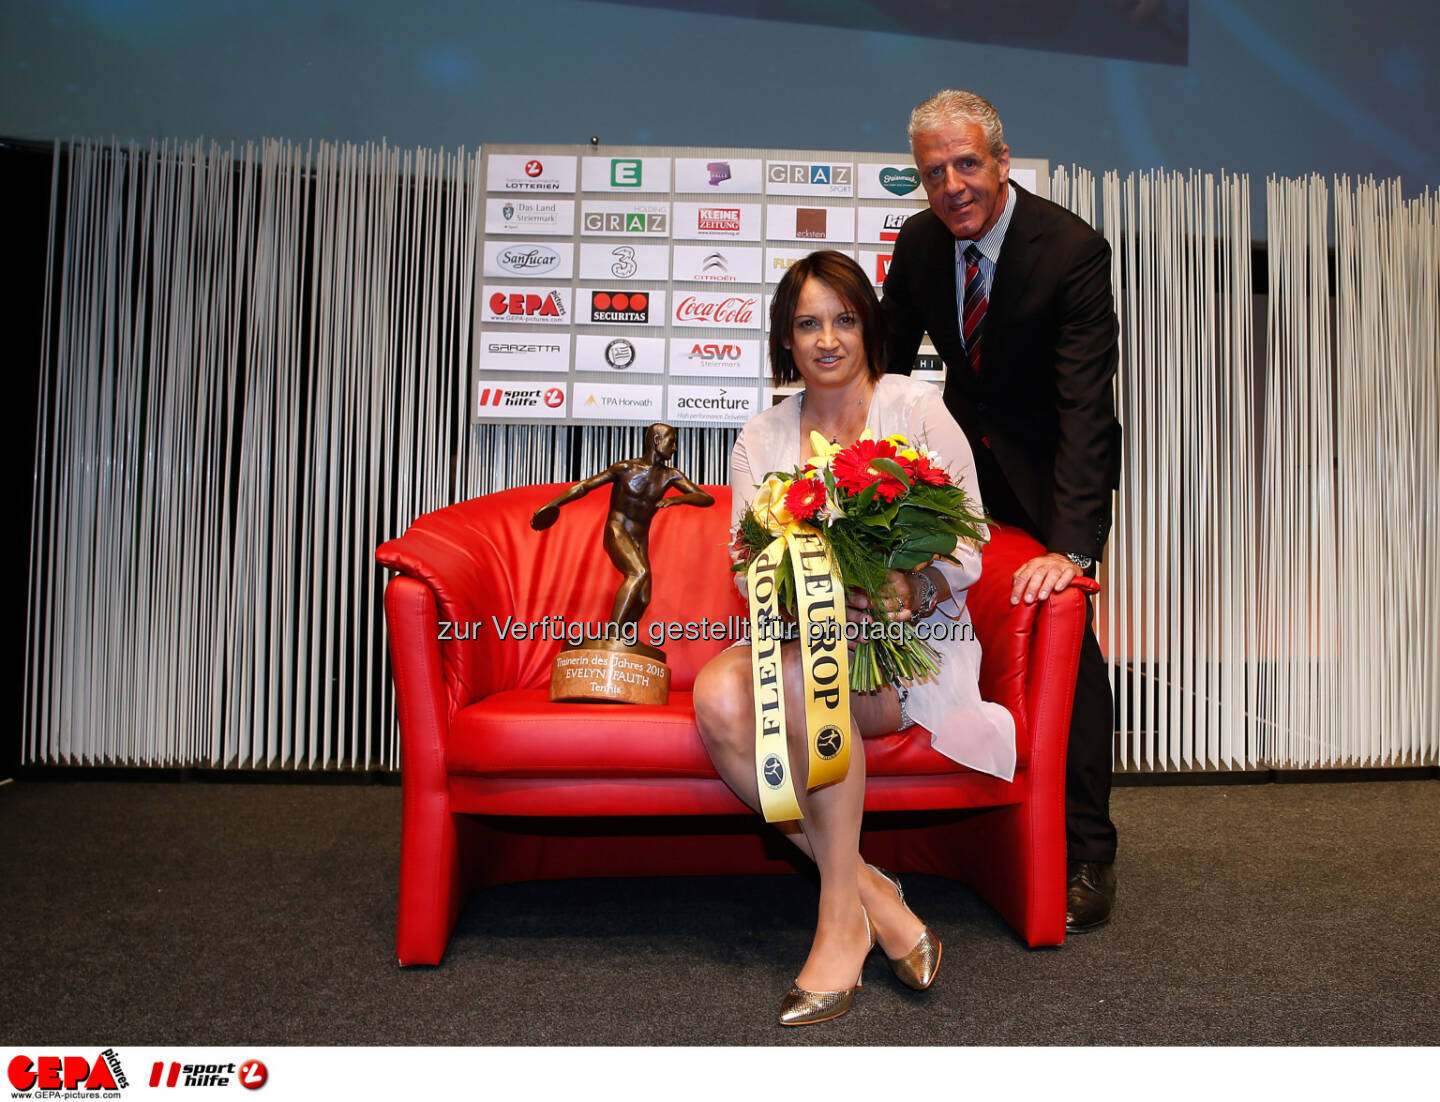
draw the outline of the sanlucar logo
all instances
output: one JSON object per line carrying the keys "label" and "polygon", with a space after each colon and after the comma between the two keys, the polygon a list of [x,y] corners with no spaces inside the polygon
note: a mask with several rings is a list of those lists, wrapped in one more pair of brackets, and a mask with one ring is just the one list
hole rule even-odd
{"label": "sanlucar logo", "polygon": [[528,244],[504,249],[497,255],[496,262],[498,267],[504,271],[518,275],[538,275],[551,271],[561,263],[561,256],[557,251],[546,246]]}

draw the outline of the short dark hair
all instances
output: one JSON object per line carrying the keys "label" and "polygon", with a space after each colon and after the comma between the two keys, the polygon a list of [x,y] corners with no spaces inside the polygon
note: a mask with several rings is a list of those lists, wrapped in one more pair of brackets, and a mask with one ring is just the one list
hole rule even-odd
{"label": "short dark hair", "polygon": [[889,331],[888,322],[870,281],[860,266],[848,256],[833,250],[813,252],[793,264],[780,281],[771,303],[769,346],[772,380],[777,385],[786,385],[799,380],[800,376],[791,351],[784,346],[785,339],[791,336],[799,295],[806,281],[813,278],[829,286],[849,309],[858,314],[871,379],[877,379],[886,371]]}

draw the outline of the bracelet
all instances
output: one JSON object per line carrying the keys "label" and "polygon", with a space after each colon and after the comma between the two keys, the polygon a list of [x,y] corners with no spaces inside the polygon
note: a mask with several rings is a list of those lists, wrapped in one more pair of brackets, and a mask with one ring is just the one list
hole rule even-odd
{"label": "bracelet", "polygon": [[921,617],[928,616],[934,612],[938,592],[936,584],[929,576],[922,571],[910,574],[911,579],[919,582],[918,590],[920,597],[917,605],[913,611],[916,615]]}

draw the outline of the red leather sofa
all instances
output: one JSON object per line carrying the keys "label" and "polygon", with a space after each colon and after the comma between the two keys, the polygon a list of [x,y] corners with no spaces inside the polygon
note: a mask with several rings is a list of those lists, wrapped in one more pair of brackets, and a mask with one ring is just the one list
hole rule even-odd
{"label": "red leather sofa", "polygon": [[[402,739],[403,817],[396,950],[400,965],[439,964],[468,893],[498,883],[564,877],[793,872],[786,849],[715,776],[694,725],[690,693],[697,671],[728,639],[676,639],[663,642],[673,676],[667,706],[549,703],[550,661],[563,646],[554,617],[573,623],[604,621],[619,578],[600,545],[609,496],[604,489],[566,507],[548,532],[531,531],[528,517],[562,488],[537,485],[488,495],[427,514],[376,552],[379,563],[397,572],[386,587],[385,604]],[[1010,573],[1041,548],[1022,532],[997,527],[984,554],[984,574],[967,599],[983,650],[982,694],[1009,707],[1017,720],[1019,765],[1013,783],[969,771],[932,751],[924,728],[864,740],[867,770],[865,858],[900,872],[940,874],[970,883],[1031,946],[1060,944],[1065,932],[1064,780],[1066,743],[1085,604],[1073,589],[1036,606],[1009,604]],[[728,569],[729,488],[711,487],[714,507],[663,509],[652,526],[653,597],[640,637],[650,643],[650,624],[723,624],[745,613]]]}

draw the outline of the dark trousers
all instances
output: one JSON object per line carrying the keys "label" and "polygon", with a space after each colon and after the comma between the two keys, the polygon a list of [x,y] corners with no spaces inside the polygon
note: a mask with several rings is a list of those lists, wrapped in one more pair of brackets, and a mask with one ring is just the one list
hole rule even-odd
{"label": "dark trousers", "polygon": [[[1066,801],[1067,856],[1070,860],[1112,862],[1116,851],[1116,831],[1108,812],[1113,773],[1114,707],[1107,666],[1094,631],[1094,601],[1087,599],[1087,623],[1080,654],[1067,754]],[[1045,538],[1017,498],[983,440],[972,440],[980,487],[986,511],[999,522],[1021,528],[1045,544]]]}
{"label": "dark trousers", "polygon": [[1090,610],[1080,655],[1067,754],[1066,805],[1067,856],[1070,860],[1112,862],[1116,851],[1116,831],[1108,812],[1113,770],[1114,708],[1109,673],[1094,631],[1093,601],[1087,600]]}

